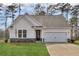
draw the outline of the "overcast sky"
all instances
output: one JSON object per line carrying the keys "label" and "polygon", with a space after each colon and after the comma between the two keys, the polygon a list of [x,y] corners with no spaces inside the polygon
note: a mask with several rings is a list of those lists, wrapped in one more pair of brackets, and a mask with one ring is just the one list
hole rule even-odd
{"label": "overcast sky", "polygon": [[[25,14],[26,12],[30,14],[33,14],[34,11],[34,7],[33,6],[35,5],[32,3],[31,4],[26,3],[24,7],[22,7],[21,14]],[[7,22],[9,26],[11,24],[11,21],[12,21],[11,18],[8,19],[8,22]],[[0,29],[4,29],[5,27],[1,25],[0,25]],[[16,13],[16,18],[18,16],[18,12]],[[42,4],[42,5],[45,5],[45,7],[47,7],[47,5],[46,4]],[[53,3],[49,3],[49,4],[53,4]],[[48,11],[46,9],[44,11]],[[75,5],[75,4],[72,4],[72,5]],[[2,20],[0,22],[2,22]],[[10,5],[8,4],[8,5]],[[55,3],[54,3],[55,4]],[[6,4],[7,5],[7,4]],[[65,14],[64,14],[65,15]],[[1,18],[0,19],[1,19]]]}
{"label": "overcast sky", "polygon": [[[26,7],[22,10],[22,14],[26,13],[24,12],[29,12],[32,13],[33,12],[33,8],[29,7],[30,5],[31,4],[35,3],[33,4],[40,3],[48,3],[52,4],[63,3],[71,3],[69,4],[74,5],[79,4],[79,0],[74,0],[76,1],[72,0],[74,1],[70,0],[0,0],[0,3],[3,3],[5,5],[9,5],[13,3],[22,3],[26,4]],[[0,24],[0,29],[5,27],[1,25]],[[8,24],[11,24],[11,20],[10,21],[9,19]],[[25,11],[25,10],[26,10],[27,11]]]}
{"label": "overcast sky", "polygon": [[10,5],[12,3],[56,3],[54,4],[59,3],[70,3],[74,5],[73,3],[78,4],[79,2],[79,0],[0,0],[0,3],[2,3],[6,5]]}

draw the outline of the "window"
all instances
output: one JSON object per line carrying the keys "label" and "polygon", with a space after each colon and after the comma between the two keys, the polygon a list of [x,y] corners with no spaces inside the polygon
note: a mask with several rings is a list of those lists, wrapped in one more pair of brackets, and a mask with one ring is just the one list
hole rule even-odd
{"label": "window", "polygon": [[26,38],[26,35],[27,31],[25,30],[23,30],[23,37]]}
{"label": "window", "polygon": [[18,37],[21,38],[26,38],[27,34],[27,30],[18,30]]}
{"label": "window", "polygon": [[18,30],[18,37],[21,38],[22,36],[22,30]]}

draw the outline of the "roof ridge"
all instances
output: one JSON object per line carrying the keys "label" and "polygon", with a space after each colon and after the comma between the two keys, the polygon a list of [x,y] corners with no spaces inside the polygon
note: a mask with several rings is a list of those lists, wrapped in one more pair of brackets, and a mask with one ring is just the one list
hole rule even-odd
{"label": "roof ridge", "polygon": [[[61,15],[27,15],[30,16],[64,16],[60,14]],[[26,14],[25,13],[25,15],[26,15]]]}

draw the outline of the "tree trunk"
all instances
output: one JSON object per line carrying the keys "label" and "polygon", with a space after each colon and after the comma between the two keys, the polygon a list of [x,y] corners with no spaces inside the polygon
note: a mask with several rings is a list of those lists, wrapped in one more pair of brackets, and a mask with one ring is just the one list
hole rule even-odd
{"label": "tree trunk", "polygon": [[73,29],[74,31],[73,27],[73,23],[71,26],[71,40],[72,44],[74,41],[73,34]]}
{"label": "tree trunk", "polygon": [[63,15],[63,11],[61,11],[61,15]]}
{"label": "tree trunk", "polygon": [[[76,19],[76,24],[75,33],[75,37],[77,40],[77,21]],[[76,14],[76,18],[77,20],[77,16]]]}
{"label": "tree trunk", "polygon": [[12,23],[14,23],[14,19],[13,10],[12,13]]}
{"label": "tree trunk", "polygon": [[19,17],[20,15],[20,3],[19,5]]}
{"label": "tree trunk", "polygon": [[69,11],[67,9],[67,13],[66,17],[67,15],[67,21],[68,19],[68,15]]}
{"label": "tree trunk", "polygon": [[47,10],[47,15],[49,15],[48,8]]}
{"label": "tree trunk", "polygon": [[5,26],[5,43],[9,42],[8,41],[7,36],[7,17],[6,15]]}

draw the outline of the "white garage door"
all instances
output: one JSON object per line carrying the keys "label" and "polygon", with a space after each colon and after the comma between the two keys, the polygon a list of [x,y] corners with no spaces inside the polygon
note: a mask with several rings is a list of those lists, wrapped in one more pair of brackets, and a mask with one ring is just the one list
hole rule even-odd
{"label": "white garage door", "polygon": [[46,32],[44,36],[45,42],[67,42],[67,33],[65,32]]}

